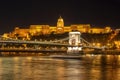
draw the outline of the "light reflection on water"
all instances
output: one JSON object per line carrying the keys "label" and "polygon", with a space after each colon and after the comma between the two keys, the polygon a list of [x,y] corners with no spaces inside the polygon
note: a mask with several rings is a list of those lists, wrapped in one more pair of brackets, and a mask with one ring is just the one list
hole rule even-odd
{"label": "light reflection on water", "polygon": [[98,55],[94,56],[87,56],[86,58],[78,60],[70,59],[54,59],[46,57],[0,57],[0,80],[120,80],[120,56],[118,55]]}

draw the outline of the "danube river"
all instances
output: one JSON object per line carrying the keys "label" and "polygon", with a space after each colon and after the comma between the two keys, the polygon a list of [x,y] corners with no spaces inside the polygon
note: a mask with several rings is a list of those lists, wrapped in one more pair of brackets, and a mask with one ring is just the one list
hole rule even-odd
{"label": "danube river", "polygon": [[0,80],[120,80],[120,56],[118,55],[87,55],[87,56],[81,59],[54,59],[47,57],[49,56],[41,57],[42,56],[34,57],[0,57]]}

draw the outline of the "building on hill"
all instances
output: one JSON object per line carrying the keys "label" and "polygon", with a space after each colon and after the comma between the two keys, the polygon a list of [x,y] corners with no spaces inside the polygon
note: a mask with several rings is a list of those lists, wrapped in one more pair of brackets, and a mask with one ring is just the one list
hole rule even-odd
{"label": "building on hill", "polygon": [[19,37],[26,38],[30,38],[30,36],[41,35],[47,35],[52,33],[57,34],[61,34],[66,32],[75,31],[76,31],[76,30],[81,32],[82,33],[98,33],[96,34],[104,33],[108,33],[112,31],[110,27],[100,28],[92,28],[90,24],[73,24],[69,26],[65,26],[64,23],[64,19],[60,16],[57,21],[57,25],[56,26],[44,25],[29,25],[31,26],[27,29],[22,29],[18,27],[15,28],[14,31],[11,32],[11,34],[9,34],[9,37]]}

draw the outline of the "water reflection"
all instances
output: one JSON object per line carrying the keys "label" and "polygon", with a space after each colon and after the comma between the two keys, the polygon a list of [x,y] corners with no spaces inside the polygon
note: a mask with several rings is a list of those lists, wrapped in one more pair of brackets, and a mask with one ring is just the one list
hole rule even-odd
{"label": "water reflection", "polygon": [[0,60],[0,80],[120,80],[120,56],[118,55],[97,55],[95,56],[88,56],[84,59],[79,60],[69,59],[54,59],[46,57],[1,57]]}

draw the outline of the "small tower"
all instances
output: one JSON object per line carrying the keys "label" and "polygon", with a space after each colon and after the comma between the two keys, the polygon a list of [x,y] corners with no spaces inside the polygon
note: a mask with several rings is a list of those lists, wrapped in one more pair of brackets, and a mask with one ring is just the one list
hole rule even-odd
{"label": "small tower", "polygon": [[57,22],[57,33],[63,33],[64,31],[64,21],[62,17],[60,16]]}

